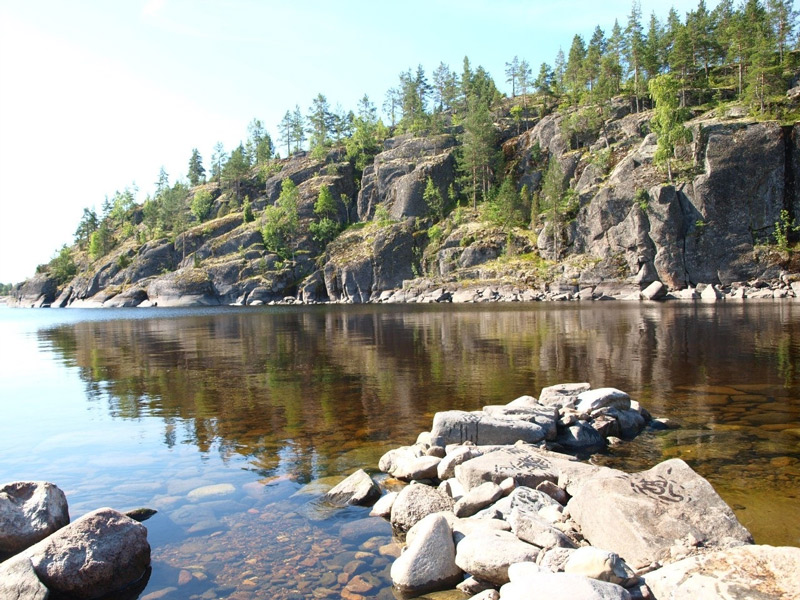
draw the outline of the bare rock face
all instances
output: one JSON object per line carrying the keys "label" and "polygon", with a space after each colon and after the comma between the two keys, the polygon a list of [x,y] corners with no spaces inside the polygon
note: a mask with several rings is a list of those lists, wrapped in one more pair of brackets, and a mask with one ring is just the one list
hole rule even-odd
{"label": "bare rock face", "polygon": [[747,545],[693,556],[671,564],[646,574],[644,579],[656,598],[701,598],[735,600],[749,600],[755,598],[797,598],[800,587],[800,548],[790,547],[753,546]]}
{"label": "bare rock face", "polygon": [[432,438],[435,445],[459,444],[469,441],[479,445],[512,444],[519,440],[529,443],[533,443],[541,441],[548,437],[549,429],[536,423],[515,418],[505,419],[500,419],[485,413],[478,413],[453,410],[435,413],[432,430]]}
{"label": "bare rock face", "polygon": [[45,274],[38,274],[18,286],[15,286],[12,290],[9,306],[28,308],[39,308],[45,306],[50,306],[56,298],[57,286],[56,280]]}
{"label": "bare rock face", "polygon": [[366,167],[362,179],[362,187],[358,197],[358,215],[361,220],[369,220],[373,215],[377,204],[384,204],[392,216],[398,219],[408,217],[424,216],[428,211],[428,207],[423,197],[423,193],[429,176],[441,194],[445,195],[448,187],[455,179],[455,164],[454,153],[455,139],[450,134],[420,138],[401,136],[385,141],[385,150],[376,156],[373,164]]}
{"label": "bare rock face", "polygon": [[162,307],[204,305],[218,305],[219,301],[208,273],[202,269],[186,268],[167,274],[153,281],[148,287],[147,291],[150,301],[154,304]]}
{"label": "bare rock face", "polygon": [[150,562],[150,547],[147,541],[147,530],[143,525],[115,510],[108,508],[101,508],[85,515],[30,548],[21,555],[29,559],[39,579],[53,592],[70,596],[79,600],[95,598],[126,587],[142,578]]}
{"label": "bare rock face", "polygon": [[63,491],[53,484],[46,482],[13,482],[0,487],[0,554],[15,554],[33,545],[68,524],[69,520],[68,504]]}
{"label": "bare rock face", "polygon": [[567,507],[572,518],[579,526],[584,537],[593,545],[618,554],[629,564],[635,568],[648,565],[669,555],[670,548],[678,541],[688,536],[708,547],[722,547],[752,543],[752,536],[739,522],[732,511],[707,481],[696,473],[680,459],[671,459],[641,473],[629,474],[618,471],[606,471],[584,483],[574,494]]}

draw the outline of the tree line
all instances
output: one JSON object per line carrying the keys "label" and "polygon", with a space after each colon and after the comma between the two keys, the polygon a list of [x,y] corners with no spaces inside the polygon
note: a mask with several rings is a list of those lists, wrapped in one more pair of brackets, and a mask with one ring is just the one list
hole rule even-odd
{"label": "tree line", "polygon": [[[567,217],[574,203],[556,161],[545,162],[543,182],[539,190],[519,189],[504,173],[502,157],[497,145],[495,122],[498,103],[509,96],[500,92],[489,72],[465,57],[459,72],[442,62],[428,75],[422,65],[399,74],[397,84],[387,91],[381,107],[387,122],[378,116],[378,108],[365,93],[354,111],[331,106],[324,93],[313,98],[305,114],[296,104],[278,124],[277,147],[260,119],[252,119],[247,128],[247,138],[229,152],[218,141],[206,166],[197,148],[192,150],[186,174],[171,183],[164,168],[141,207],[135,203],[136,187],[128,188],[105,200],[100,213],[86,207],[74,236],[76,246],[94,260],[134,235],[140,243],[166,235],[174,239],[192,224],[208,219],[219,196],[227,191],[229,207],[244,212],[245,220],[255,219],[244,184],[254,175],[263,182],[280,169],[280,149],[288,156],[307,148],[313,158],[324,159],[332,148],[342,148],[359,176],[379,151],[386,137],[400,133],[425,134],[450,133],[458,136],[458,180],[449,190],[437,190],[430,181],[425,196],[435,220],[461,201],[475,208],[485,202],[485,217],[504,226],[523,224],[549,210],[553,222]],[[792,0],[722,0],[710,11],[703,0],[682,18],[673,7],[662,22],[653,12],[645,23],[638,0],[634,0],[623,24],[616,20],[608,33],[596,25],[588,42],[576,33],[566,54],[559,48],[552,64],[542,62],[535,76],[528,60],[515,56],[505,64],[504,81],[510,88],[510,114],[519,127],[531,117],[542,116],[558,107],[568,109],[561,128],[575,148],[603,127],[603,104],[615,96],[628,95],[638,111],[656,102],[661,108],[652,124],[660,139],[658,162],[665,164],[670,179],[673,148],[687,138],[681,123],[689,114],[681,109],[691,104],[736,99],[747,103],[756,113],[767,114],[778,109],[800,63],[798,55],[797,15]],[[262,229],[268,247],[280,248],[287,258],[288,236],[296,233],[296,191],[289,187],[261,219],[272,224]],[[312,236],[323,244],[336,236],[341,226],[334,218],[334,203],[322,193]],[[62,248],[51,263],[65,279],[72,273],[69,249]]]}

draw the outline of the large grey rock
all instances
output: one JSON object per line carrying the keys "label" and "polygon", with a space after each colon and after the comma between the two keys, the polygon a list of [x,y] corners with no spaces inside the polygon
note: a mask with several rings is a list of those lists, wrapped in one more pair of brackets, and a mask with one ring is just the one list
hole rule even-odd
{"label": "large grey rock", "polygon": [[437,412],[434,417],[431,433],[433,444],[443,446],[450,444],[470,441],[478,445],[501,444],[512,444],[519,440],[530,443],[534,443],[544,440],[548,434],[548,430],[540,425],[526,421],[515,419],[498,419],[483,413],[474,413],[455,410]]}
{"label": "large grey rock", "polygon": [[403,593],[420,593],[451,588],[462,579],[463,573],[455,562],[456,553],[451,529],[445,517],[440,514],[430,514],[415,525],[415,535],[402,554],[391,566],[390,575],[394,586]]}
{"label": "large grey rock", "polygon": [[613,583],[626,587],[635,584],[638,578],[630,567],[616,554],[591,546],[585,546],[575,550],[569,557],[564,567],[564,572],[581,575],[602,581]]}
{"label": "large grey rock", "polygon": [[43,539],[69,523],[69,514],[67,501],[65,495],[56,485],[46,482],[14,482],[0,486],[0,554],[15,554]]}
{"label": "large grey rock", "polygon": [[38,577],[52,592],[69,596],[79,600],[92,599],[125,587],[139,580],[144,574],[150,562],[150,547],[147,541],[147,529],[141,524],[111,508],[101,508],[85,515],[29,548],[18,556],[29,559]]}
{"label": "large grey rock", "polygon": [[[501,600],[528,600],[533,597],[551,600],[630,600],[631,596],[623,587],[615,584],[599,581],[579,575],[563,573],[539,573],[529,575],[516,581],[503,585],[500,590]],[[531,594],[535,590],[535,597]]]}
{"label": "large grey rock", "polygon": [[44,273],[40,273],[23,283],[18,285],[13,288],[10,295],[9,306],[27,308],[37,308],[51,305],[56,298],[57,287],[57,283],[55,279]]}
{"label": "large grey rock", "polygon": [[457,517],[468,517],[473,515],[480,510],[492,504],[503,496],[503,490],[499,485],[492,482],[485,482],[469,491],[455,503],[453,510]]}
{"label": "large grey rock", "polygon": [[543,388],[540,392],[539,399],[540,404],[549,406],[566,407],[573,407],[577,399],[578,395],[591,389],[590,383],[563,383]]}
{"label": "large grey rock", "polygon": [[511,510],[508,520],[515,535],[522,540],[541,548],[546,549],[555,547],[574,548],[575,543],[538,513],[540,509],[557,503],[544,493],[524,487],[520,487],[514,490],[511,496]]}
{"label": "large grey rock", "polygon": [[407,458],[399,460],[390,473],[398,479],[406,481],[436,478],[438,472],[437,468],[442,459],[434,456],[419,456],[421,457]]}
{"label": "large grey rock", "polygon": [[484,580],[499,585],[508,582],[508,569],[511,564],[522,562],[535,562],[540,550],[534,546],[520,540],[512,533],[504,531],[493,531],[482,529],[465,536],[456,547],[456,563],[462,570],[478,579]]}
{"label": "large grey rock", "polygon": [[380,498],[373,506],[369,516],[376,516],[388,519],[390,518],[392,505],[400,492],[392,491],[394,492],[389,492]]}
{"label": "large grey rock", "polygon": [[544,428],[546,432],[545,439],[550,440],[556,439],[557,431],[557,421],[559,417],[558,407],[552,406],[547,407],[539,405],[522,406],[518,404],[514,406],[510,405],[490,405],[483,407],[483,411],[493,417],[506,420],[513,419],[521,420],[536,424]]}
{"label": "large grey rock", "polygon": [[453,499],[443,492],[430,486],[422,484],[412,484],[400,491],[392,506],[390,520],[394,529],[401,532],[406,532],[415,524],[429,514],[442,511],[452,511],[454,503]]}
{"label": "large grey rock", "polygon": [[186,268],[159,277],[148,285],[147,292],[150,301],[155,305],[162,307],[191,306],[204,305],[218,305],[220,302],[208,273],[204,269]]}
{"label": "large grey rock", "polygon": [[758,545],[748,545],[692,556],[643,575],[645,581],[657,600],[693,600],[697,598],[707,600],[800,599],[800,547],[777,547]]}
{"label": "large grey rock", "polygon": [[607,407],[622,410],[626,410],[630,409],[630,396],[626,393],[615,388],[601,388],[583,392],[578,395],[576,409],[580,412],[590,412]]}
{"label": "large grey rock", "polygon": [[324,499],[329,502],[339,505],[361,505],[368,506],[374,503],[381,495],[381,491],[379,487],[363,469],[359,469],[334,487],[325,494]]}
{"label": "large grey rock", "polygon": [[617,553],[631,566],[638,568],[665,557],[676,541],[690,535],[707,547],[723,547],[727,545],[751,543],[752,537],[709,483],[679,459],[671,459],[641,473],[629,474],[618,471],[606,471],[587,481],[575,492],[567,507],[572,518],[579,526],[584,537],[593,545]]}
{"label": "large grey rock", "polygon": [[437,475],[439,479],[444,480],[454,477],[455,471],[455,467],[477,456],[483,454],[483,451],[474,446],[459,446],[452,449],[440,462],[437,466]]}
{"label": "large grey rock", "polygon": [[556,483],[563,479],[565,484],[559,486],[565,488],[569,494],[572,486],[576,486],[605,468],[573,460],[566,456],[542,450],[535,447],[523,445],[502,448],[467,461],[455,468],[456,479],[468,490],[486,481],[490,481],[499,484],[506,478],[513,478],[517,485],[534,488],[544,480]]}
{"label": "large grey rock", "polygon": [[604,438],[597,431],[594,427],[583,421],[579,421],[574,424],[563,429],[556,437],[556,442],[569,449],[574,450],[589,450],[600,449],[604,447],[606,443]]}
{"label": "large grey rock", "polygon": [[37,576],[30,559],[26,556],[16,556],[0,564],[0,597],[4,600],[47,600],[50,596],[50,592]]}

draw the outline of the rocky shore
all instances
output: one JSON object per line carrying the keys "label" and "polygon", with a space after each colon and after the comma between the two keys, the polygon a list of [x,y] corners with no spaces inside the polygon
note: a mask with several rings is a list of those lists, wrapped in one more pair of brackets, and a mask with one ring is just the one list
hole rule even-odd
{"label": "rocky shore", "polygon": [[[784,274],[777,278],[768,280],[759,279],[722,285],[701,284],[681,289],[671,289],[658,280],[647,285],[621,281],[605,281],[595,285],[555,283],[539,288],[499,283],[486,282],[467,284],[456,282],[444,284],[424,278],[403,281],[402,287],[369,294],[363,299],[357,295],[345,295],[338,299],[322,299],[302,287],[296,295],[277,298],[256,294],[241,297],[228,304],[235,306],[344,304],[411,304],[452,303],[456,304],[567,301],[648,301],[699,300],[705,302],[733,300],[800,299],[800,276]],[[133,291],[110,295],[99,294],[89,300],[79,300],[66,304],[56,297],[54,290],[46,281],[35,278],[22,285],[8,301],[8,306],[27,308],[58,307],[86,308],[170,307],[213,306],[226,305],[225,298],[217,296],[210,285],[203,285],[201,290],[193,284],[186,284],[192,278],[180,279],[180,271],[170,286],[159,280],[157,287],[136,287]]]}
{"label": "rocky shore", "polygon": [[78,600],[89,600],[102,597],[136,598],[147,583],[150,561],[150,547],[147,541],[147,529],[138,521],[146,519],[152,511],[135,511],[128,516],[110,508],[97,509],[70,523],[67,501],[63,492],[54,484],[46,482],[15,482],[0,486],[0,561],[0,597],[4,600],[43,600],[66,597]]}
{"label": "rocky shore", "polygon": [[374,504],[371,514],[388,519],[405,547],[390,569],[396,593],[404,598],[456,587],[473,598],[510,600],[531,598],[605,600],[695,598],[798,598],[800,587],[800,548],[753,545],[753,538],[710,484],[680,459],[667,460],[643,472],[629,473],[584,462],[565,452],[588,452],[636,435],[645,427],[670,428],[668,420],[654,419],[625,393],[612,388],[591,389],[589,384],[562,384],[543,389],[538,399],[526,395],[503,406],[488,406],[476,412],[448,411],[435,414],[430,432],[421,432],[415,444],[391,450],[380,459],[379,469],[407,486],[382,495],[379,486],[363,471],[356,472],[326,494],[332,503]]}

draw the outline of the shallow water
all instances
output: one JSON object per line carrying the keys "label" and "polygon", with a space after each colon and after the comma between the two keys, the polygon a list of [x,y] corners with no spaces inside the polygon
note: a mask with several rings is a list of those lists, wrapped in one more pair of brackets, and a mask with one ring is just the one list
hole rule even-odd
{"label": "shallow water", "polygon": [[386,448],[413,442],[438,410],[498,404],[560,381],[585,381],[626,390],[653,414],[679,421],[681,429],[644,435],[593,461],[631,470],[647,468],[665,458],[680,457],[710,480],[761,544],[800,544],[800,303],[650,304],[620,303],[575,304],[324,307],[246,309],[0,310],[0,480],[48,479],[66,490],[73,518],[104,504],[125,510],[147,505],[160,511],[146,523],[153,552],[153,571],[141,598],[167,591],[162,598],[339,598],[343,593],[390,598],[388,567],[395,552],[387,525],[360,508],[334,510],[315,502],[325,479],[365,467],[373,469]]}

